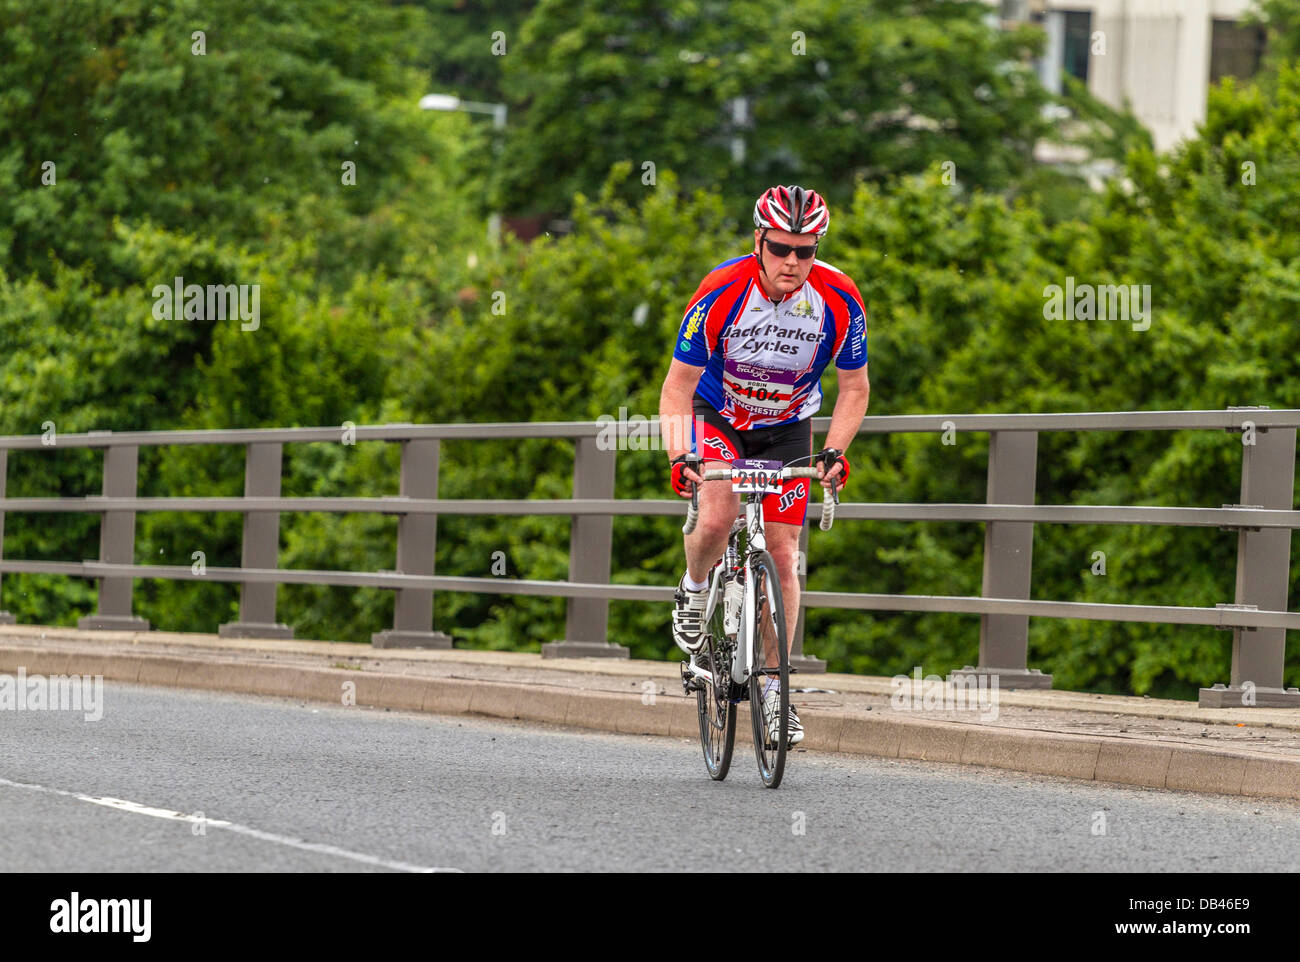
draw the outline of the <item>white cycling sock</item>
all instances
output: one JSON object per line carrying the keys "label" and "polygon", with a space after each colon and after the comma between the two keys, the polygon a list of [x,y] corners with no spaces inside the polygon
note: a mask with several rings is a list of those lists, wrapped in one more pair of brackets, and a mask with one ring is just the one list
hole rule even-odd
{"label": "white cycling sock", "polygon": [[780,678],[769,676],[766,680],[764,691],[764,698],[771,690],[780,690]]}
{"label": "white cycling sock", "polygon": [[695,582],[690,576],[688,571],[684,576],[683,581],[683,587],[687,590],[695,592],[701,591],[708,587],[707,577],[704,582]]}

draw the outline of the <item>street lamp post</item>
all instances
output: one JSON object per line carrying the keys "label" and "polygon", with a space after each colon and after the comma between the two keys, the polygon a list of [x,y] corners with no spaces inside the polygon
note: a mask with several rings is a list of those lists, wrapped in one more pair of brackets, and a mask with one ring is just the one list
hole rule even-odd
{"label": "street lamp post", "polygon": [[[497,134],[497,147],[499,151],[501,132],[505,130],[507,114],[507,105],[502,103],[467,101],[453,95],[435,94],[424,95],[419,102],[420,109],[446,111],[461,111],[473,113],[490,114],[493,118],[493,127]],[[496,244],[500,238],[501,212],[493,212],[489,215],[488,226],[489,241]]]}

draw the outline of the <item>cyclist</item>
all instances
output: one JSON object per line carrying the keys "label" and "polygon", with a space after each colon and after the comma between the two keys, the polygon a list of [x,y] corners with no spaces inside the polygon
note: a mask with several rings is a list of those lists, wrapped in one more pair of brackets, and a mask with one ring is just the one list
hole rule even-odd
{"label": "cyclist", "polygon": [[[811,417],[818,412],[822,398],[820,379],[825,368],[834,360],[839,390],[825,444],[816,461],[823,486],[842,487],[850,472],[845,453],[865,414],[869,398],[865,309],[856,285],[845,274],[814,256],[830,216],[822,196],[798,186],[773,186],[755,201],[754,252],[718,264],[704,279],[687,307],[661,394],[660,425],[691,425],[690,436],[666,434],[673,490],[685,499],[704,470],[723,468],[736,457],[807,463],[812,453]],[[701,484],[699,525],[685,540],[687,568],[676,591],[672,621],[674,642],[686,653],[696,653],[703,644],[703,617],[711,568],[723,555],[741,497],[722,484]],[[787,638],[792,644],[799,610],[797,546],[809,499],[809,486],[803,479],[784,482],[782,493],[765,496],[762,509],[767,545],[778,569],[787,623]],[[770,716],[769,737],[775,739],[779,679],[769,676],[763,697]],[[788,730],[790,745],[803,740],[802,725],[791,703]],[[767,653],[768,667],[776,667],[776,653]]]}

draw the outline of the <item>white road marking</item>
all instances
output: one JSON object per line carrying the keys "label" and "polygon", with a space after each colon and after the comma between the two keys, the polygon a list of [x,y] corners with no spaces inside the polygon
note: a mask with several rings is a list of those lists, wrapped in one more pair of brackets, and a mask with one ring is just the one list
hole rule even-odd
{"label": "white road marking", "polygon": [[0,785],[62,796],[130,813],[170,820],[201,824],[270,842],[317,853],[345,858],[365,864],[414,873],[459,872],[460,869],[421,866],[405,862],[390,860],[321,843],[308,842],[300,839],[269,832],[227,821],[147,806],[132,801],[108,797],[99,797],[35,784],[16,782],[0,777]]}

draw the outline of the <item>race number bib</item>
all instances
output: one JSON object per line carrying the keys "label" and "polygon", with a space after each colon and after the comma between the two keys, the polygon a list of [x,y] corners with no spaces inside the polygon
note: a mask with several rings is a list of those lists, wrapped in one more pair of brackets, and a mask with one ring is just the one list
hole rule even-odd
{"label": "race number bib", "polygon": [[783,462],[754,459],[736,459],[731,461],[732,475],[732,492],[737,493],[756,493],[761,494],[780,493],[783,486],[781,475]]}
{"label": "race number bib", "polygon": [[724,361],[724,372],[723,381],[725,394],[735,404],[756,414],[773,416],[784,413],[790,404],[795,384],[800,372],[793,370],[770,370],[729,358]]}

